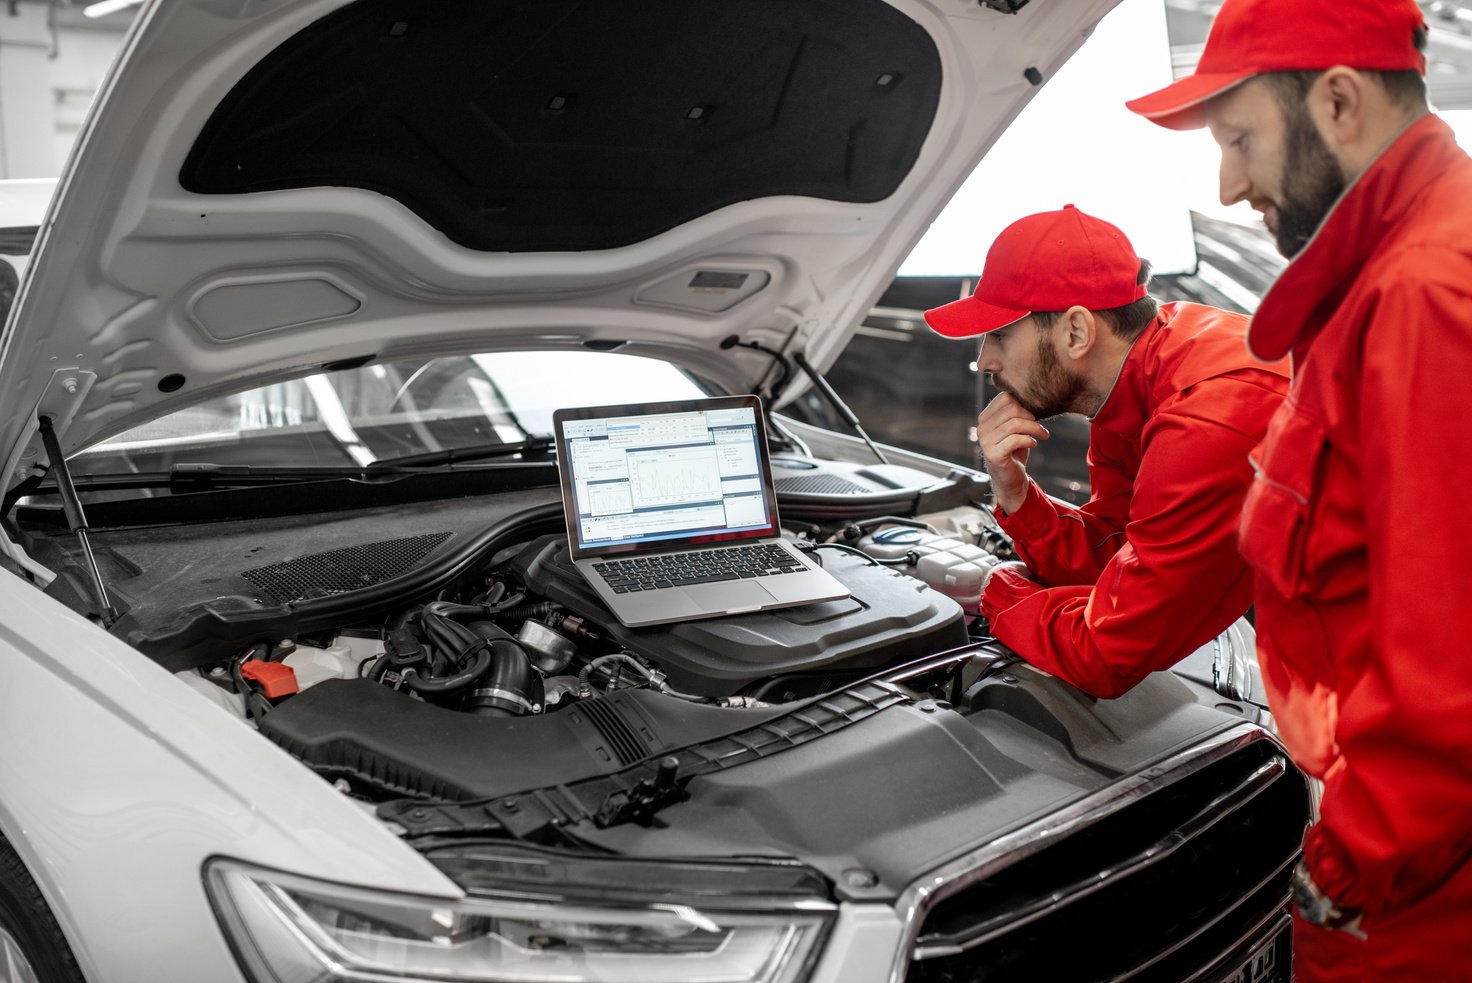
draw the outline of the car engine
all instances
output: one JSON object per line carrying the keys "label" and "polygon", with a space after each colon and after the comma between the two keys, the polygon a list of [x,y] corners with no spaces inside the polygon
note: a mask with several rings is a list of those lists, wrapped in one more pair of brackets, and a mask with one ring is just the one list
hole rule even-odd
{"label": "car engine", "polygon": [[[572,782],[745,730],[781,708],[849,687],[894,666],[966,646],[984,633],[975,622],[981,582],[990,566],[1011,556],[1009,544],[976,499],[975,478],[958,472],[949,479],[899,466],[862,466],[788,455],[780,491],[785,536],[848,588],[850,597],[808,605],[637,628],[615,620],[570,561],[559,504],[541,481],[522,491],[510,486],[493,499],[436,495],[415,510],[396,505],[321,512],[264,524],[243,516],[157,528],[147,522],[168,509],[167,500],[93,506],[111,527],[99,540],[99,561],[124,612],[114,631],[202,695],[240,717],[345,791],[369,800],[402,797],[465,800],[553,781]],[[52,592],[84,607],[83,566],[70,537],[45,530],[46,511],[27,512],[34,548],[61,572]],[[350,495],[380,495],[378,489],[347,487]]]}
{"label": "car engine", "polygon": [[325,649],[291,642],[276,651],[257,651],[239,667],[243,679],[257,662],[289,669],[300,691],[273,704],[267,692],[253,693],[251,710],[262,732],[318,771],[371,793],[476,799],[528,785],[518,763],[568,782],[620,768],[662,750],[703,741],[752,724],[751,712],[825,692],[902,661],[965,645],[969,641],[965,613],[956,602],[921,581],[850,546],[813,544],[812,553],[852,591],[850,598],[799,607],[637,629],[626,628],[608,615],[571,563],[563,536],[546,535],[521,546],[454,596],[401,610],[379,640],[338,636]]}

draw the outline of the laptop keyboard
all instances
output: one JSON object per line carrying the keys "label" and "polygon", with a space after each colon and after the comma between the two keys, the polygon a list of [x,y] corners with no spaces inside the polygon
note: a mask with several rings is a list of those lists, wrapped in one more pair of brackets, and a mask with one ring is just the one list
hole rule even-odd
{"label": "laptop keyboard", "polygon": [[774,576],[804,571],[806,567],[779,545],[765,545],[721,548],[595,563],[593,567],[618,594],[714,582]]}

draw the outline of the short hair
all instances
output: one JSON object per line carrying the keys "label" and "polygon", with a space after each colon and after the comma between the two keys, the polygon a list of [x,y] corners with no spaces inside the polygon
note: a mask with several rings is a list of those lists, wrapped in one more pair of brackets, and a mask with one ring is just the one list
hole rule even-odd
{"label": "short hair", "polygon": [[[1128,304],[1114,308],[1092,311],[1095,315],[1105,321],[1113,334],[1126,341],[1133,341],[1158,314],[1159,302],[1147,292],[1143,297]],[[1050,330],[1061,317],[1063,312],[1032,312],[1032,316],[1041,330]],[[1136,286],[1148,285],[1151,275],[1151,263],[1142,259],[1137,276]]]}
{"label": "short hair", "polygon": [[[1394,105],[1407,110],[1423,109],[1429,104],[1425,79],[1420,72],[1413,70],[1360,70],[1366,75],[1377,79]],[[1296,107],[1301,105],[1311,87],[1324,70],[1265,72],[1263,77],[1272,90],[1280,107],[1286,115],[1293,113]],[[1412,40],[1416,50],[1424,53],[1427,43],[1427,30],[1423,27],[1416,27]]]}

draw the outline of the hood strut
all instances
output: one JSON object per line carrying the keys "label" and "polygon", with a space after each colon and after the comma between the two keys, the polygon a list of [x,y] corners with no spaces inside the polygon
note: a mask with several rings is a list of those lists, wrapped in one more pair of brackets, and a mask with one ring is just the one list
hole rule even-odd
{"label": "hood strut", "polygon": [[104,627],[111,628],[118,618],[118,612],[111,606],[99,568],[88,538],[86,517],[74,486],[55,431],[52,416],[38,415],[39,432],[62,500],[64,513],[69,527],[77,536],[86,560],[100,606],[100,617]]}
{"label": "hood strut", "polygon": [[857,417],[820,373],[813,367],[802,353],[796,353],[793,360],[810,378],[818,392],[826,399],[846,422],[853,428],[879,460],[886,465],[891,464],[885,455],[866,433]]}

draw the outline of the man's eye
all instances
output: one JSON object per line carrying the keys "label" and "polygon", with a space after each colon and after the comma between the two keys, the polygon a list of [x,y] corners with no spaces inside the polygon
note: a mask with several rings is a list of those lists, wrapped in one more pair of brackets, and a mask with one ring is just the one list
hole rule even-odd
{"label": "man's eye", "polygon": [[1247,145],[1247,137],[1245,134],[1240,136],[1231,143],[1231,147],[1240,153],[1245,153]]}

